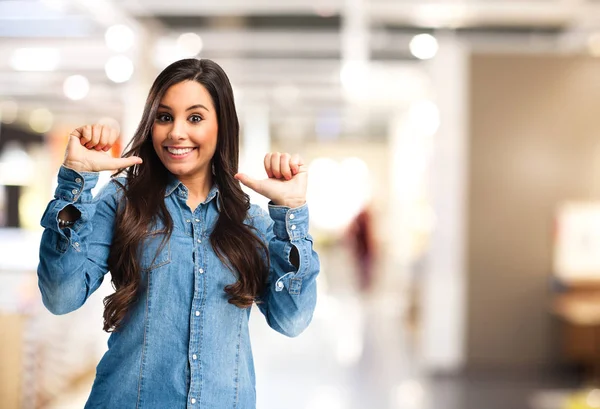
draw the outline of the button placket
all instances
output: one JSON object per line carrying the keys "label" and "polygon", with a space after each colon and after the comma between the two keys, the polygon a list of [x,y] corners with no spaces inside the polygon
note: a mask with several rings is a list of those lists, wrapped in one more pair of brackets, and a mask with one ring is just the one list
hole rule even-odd
{"label": "button placket", "polygon": [[[199,360],[200,351],[202,342],[201,336],[202,330],[201,307],[202,307],[205,288],[203,275],[204,271],[202,267],[204,262],[202,255],[202,232],[203,228],[202,221],[197,215],[194,210],[188,222],[191,228],[194,257],[195,281],[195,288],[192,302],[193,320],[190,337],[192,340],[189,347],[190,361],[194,363],[191,367],[192,379],[194,379],[194,384],[202,377],[201,370],[201,366],[196,364]],[[193,389],[190,389],[190,398],[189,402],[193,405],[197,403],[197,398],[193,397],[200,393],[196,384]]]}

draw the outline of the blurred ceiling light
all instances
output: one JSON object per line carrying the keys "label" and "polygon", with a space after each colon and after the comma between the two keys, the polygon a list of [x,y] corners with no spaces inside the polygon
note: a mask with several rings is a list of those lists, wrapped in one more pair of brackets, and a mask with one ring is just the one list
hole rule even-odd
{"label": "blurred ceiling light", "polygon": [[433,136],[439,128],[440,124],[440,114],[438,106],[434,102],[427,100],[420,100],[422,101],[413,102],[410,107],[408,112],[411,128],[427,136]]}
{"label": "blurred ceiling light", "polygon": [[80,100],[84,98],[88,95],[90,87],[89,82],[87,78],[81,75],[73,75],[67,78],[66,78],[63,84],[63,90],[65,94],[69,99],[74,100]]}
{"label": "blurred ceiling light", "polygon": [[13,69],[20,71],[52,71],[56,69],[60,61],[60,53],[58,49],[52,48],[20,48],[13,51],[11,58],[11,65]]}
{"label": "blurred ceiling light", "polygon": [[439,46],[436,38],[429,34],[419,34],[414,36],[410,42],[409,47],[412,55],[419,59],[424,60],[433,58],[437,53]]}
{"label": "blurred ceiling light", "polygon": [[0,155],[0,185],[11,186],[26,186],[32,181],[34,174],[34,163],[28,154],[17,141],[8,141],[5,145],[3,150]]}
{"label": "blurred ceiling light", "polygon": [[194,33],[185,33],[181,34],[177,40],[177,47],[179,52],[182,57],[194,57],[200,53],[203,47],[203,42],[200,36]]}
{"label": "blurred ceiling light", "polygon": [[13,123],[17,119],[18,107],[17,103],[12,100],[5,100],[0,102],[0,119],[2,123],[9,124]]}
{"label": "blurred ceiling light", "polygon": [[593,33],[588,39],[587,46],[590,54],[596,57],[600,57],[600,33]]}
{"label": "blurred ceiling light", "polygon": [[134,67],[132,61],[128,57],[120,55],[110,57],[105,66],[105,72],[109,79],[116,83],[122,83],[128,81],[131,77],[134,71]]}
{"label": "blurred ceiling light", "polygon": [[119,25],[114,25],[108,28],[105,33],[105,40],[107,47],[114,51],[119,52],[124,52],[130,49],[134,44],[135,39],[133,30],[129,27],[122,24],[117,24]]}
{"label": "blurred ceiling light", "polygon": [[54,119],[53,115],[48,109],[44,108],[39,108],[31,112],[29,119],[29,125],[32,130],[39,133],[45,133],[49,131],[52,127]]}

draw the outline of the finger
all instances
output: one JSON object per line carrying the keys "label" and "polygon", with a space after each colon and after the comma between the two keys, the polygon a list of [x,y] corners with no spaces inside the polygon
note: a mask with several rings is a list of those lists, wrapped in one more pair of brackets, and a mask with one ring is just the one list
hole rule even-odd
{"label": "finger", "polygon": [[92,131],[91,134],[91,140],[86,144],[86,148],[90,149],[95,148],[98,144],[99,143],[103,126],[98,124],[95,124],[91,126]]}
{"label": "finger", "polygon": [[290,160],[290,167],[293,175],[297,174],[299,171],[299,166],[301,165],[302,161],[301,157],[297,154],[293,154]]}
{"label": "finger", "polygon": [[69,136],[71,136],[75,137],[79,139],[83,137],[83,127],[79,127],[72,131]]}
{"label": "finger", "polygon": [[281,154],[277,152],[271,154],[271,170],[274,178],[280,179],[282,177],[280,167],[280,158]]}
{"label": "finger", "polygon": [[105,150],[106,146],[110,147],[111,130],[109,127],[103,126],[105,127],[102,127],[100,136],[98,144],[94,147],[96,151]]}
{"label": "finger", "polygon": [[86,125],[77,129],[79,133],[80,143],[85,146],[91,139],[92,137],[92,129],[91,125]]}
{"label": "finger", "polygon": [[112,128],[110,129],[109,140],[106,146],[104,146],[103,151],[109,151],[115,143],[118,138],[119,134],[119,133],[116,129]]}
{"label": "finger", "polygon": [[291,158],[289,154],[285,153],[282,153],[280,157],[280,171],[282,175],[286,180],[290,180],[292,177],[292,172],[290,166],[290,160]]}
{"label": "finger", "polygon": [[252,178],[245,174],[241,173],[236,173],[238,174],[234,175],[235,179],[239,180],[242,184],[255,191],[259,193],[260,193],[260,181],[257,180]]}
{"label": "finger", "polygon": [[273,174],[271,168],[271,158],[272,154],[271,153],[267,153],[264,158],[264,165],[266,173],[269,178],[273,178]]}
{"label": "finger", "polygon": [[127,168],[134,165],[138,165],[143,163],[142,158],[135,156],[124,158],[111,158],[108,162],[108,166],[111,170],[115,170]]}

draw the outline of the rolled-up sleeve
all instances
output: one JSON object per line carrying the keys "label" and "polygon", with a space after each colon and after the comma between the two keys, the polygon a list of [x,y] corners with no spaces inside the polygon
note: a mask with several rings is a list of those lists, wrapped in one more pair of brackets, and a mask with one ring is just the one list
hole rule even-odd
{"label": "rolled-up sleeve", "polygon": [[[97,183],[98,173],[80,172],[61,166],[58,175],[58,183],[53,199],[49,203],[41,219],[41,224],[44,229],[41,240],[38,269],[38,283],[44,304],[49,311],[55,314],[64,314],[79,308],[100,285],[108,269],[107,263],[112,237],[117,204],[117,185],[113,180],[105,186],[94,199],[91,191]],[[58,215],[68,205],[75,207],[81,215],[74,225],[68,228],[59,228]]]}
{"label": "rolled-up sleeve", "polygon": [[[266,318],[270,327],[283,334],[292,337],[299,335],[311,322],[316,304],[317,296],[316,279],[320,270],[320,264],[318,256],[313,247],[313,240],[309,233],[309,212],[307,204],[297,208],[271,205],[268,214],[258,207],[253,206],[254,224],[268,246],[270,266],[268,284],[265,293],[258,300],[257,305]],[[298,267],[294,266],[291,261],[290,256],[294,247],[298,253],[299,263]]]}

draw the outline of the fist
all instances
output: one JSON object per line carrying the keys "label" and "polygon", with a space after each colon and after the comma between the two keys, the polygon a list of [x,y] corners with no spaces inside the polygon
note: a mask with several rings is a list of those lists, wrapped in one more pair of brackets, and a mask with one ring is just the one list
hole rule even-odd
{"label": "fist", "polygon": [[265,155],[264,162],[265,171],[268,177],[262,180],[258,180],[241,173],[236,174],[234,177],[247,187],[268,198],[276,205],[281,205],[293,208],[301,206],[306,202],[307,178],[307,168],[300,156],[286,153],[273,152]]}
{"label": "fist", "polygon": [[105,125],[96,124],[94,125],[86,125],[73,130],[70,134],[63,165],[74,170],[82,172],[97,172],[107,170],[112,171],[129,167],[133,165],[142,163],[142,159],[134,156],[126,158],[113,158],[109,152],[119,137],[118,131]]}

